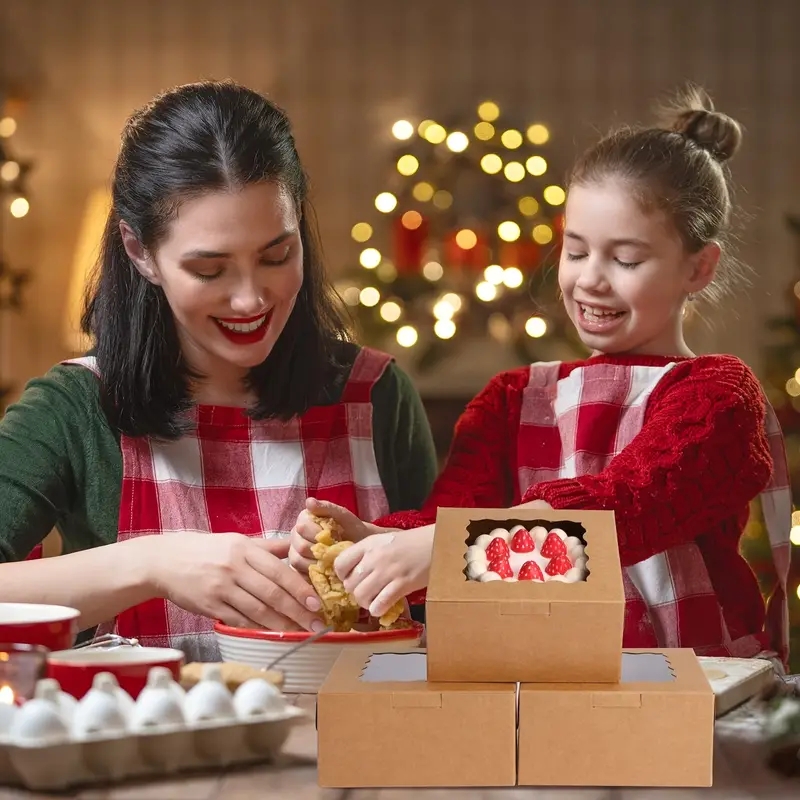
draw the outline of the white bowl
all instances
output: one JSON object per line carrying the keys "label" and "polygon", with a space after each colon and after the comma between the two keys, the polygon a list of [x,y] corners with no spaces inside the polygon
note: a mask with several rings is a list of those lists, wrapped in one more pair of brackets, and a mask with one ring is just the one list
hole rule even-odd
{"label": "white bowl", "polygon": [[[316,694],[338,656],[344,648],[363,647],[371,652],[381,652],[411,649],[419,646],[425,629],[421,623],[413,622],[411,627],[384,631],[329,633],[281,661],[274,668],[284,674],[283,691],[288,694]],[[259,669],[264,668],[288,650],[309,637],[309,633],[296,631],[284,632],[261,629],[236,628],[217,622],[215,626],[216,636],[223,661],[243,664]]]}

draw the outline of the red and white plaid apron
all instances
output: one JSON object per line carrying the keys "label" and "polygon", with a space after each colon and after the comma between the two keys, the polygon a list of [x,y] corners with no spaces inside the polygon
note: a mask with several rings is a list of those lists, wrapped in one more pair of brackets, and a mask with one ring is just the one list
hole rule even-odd
{"label": "red and white plaid apron", "polygon": [[[732,640],[699,548],[693,541],[670,549],[622,570],[626,597],[626,639],[635,630],[640,642],[625,642],[627,646],[680,648],[688,646],[681,640],[681,620],[692,619],[693,634],[705,641],[723,643],[712,650],[714,655],[728,654],[735,657],[776,656],[785,664],[788,652],[789,632],[787,586],[790,563],[790,538],[792,503],[787,462],[782,433],[772,408],[767,404],[766,426],[774,464],[773,476],[760,498],[773,555],[776,587],[768,603],[766,628],[773,651],[767,651],[754,635]],[[648,401],[657,384],[676,364],[658,367],[599,364],[575,369],[568,377],[559,380],[559,362],[533,364],[522,401],[521,424],[518,441],[518,477],[521,496],[532,484],[599,473],[635,438],[644,424]]]}
{"label": "red and white plaid apron", "polygon": [[[198,405],[194,412],[194,430],[175,441],[161,442],[145,437],[121,437],[123,470],[118,542],[145,535],[190,531],[208,533],[233,532],[262,537],[288,536],[309,495],[342,505],[364,519],[375,519],[390,511],[374,453],[371,392],[391,361],[391,356],[363,347],[356,359],[338,404],[314,407],[297,419],[257,421],[248,418],[240,408]],[[167,601],[155,599],[128,610],[98,628],[97,635],[110,632],[138,639],[143,646],[180,647],[193,662],[219,660],[213,629],[214,621],[188,612]],[[66,361],[98,372],[94,357]]]}

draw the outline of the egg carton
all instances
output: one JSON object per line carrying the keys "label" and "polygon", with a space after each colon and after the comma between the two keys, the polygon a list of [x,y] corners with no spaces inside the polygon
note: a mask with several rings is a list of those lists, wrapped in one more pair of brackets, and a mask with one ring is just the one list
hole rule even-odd
{"label": "egg carton", "polygon": [[79,701],[62,691],[57,681],[48,678],[37,682],[34,698],[19,707],[0,705],[0,784],[20,786],[39,791],[60,791],[79,785],[120,782],[126,779],[161,776],[187,770],[217,768],[271,761],[280,752],[293,725],[306,714],[288,701],[276,686],[261,678],[251,678],[231,693],[222,680],[219,665],[207,665],[202,680],[186,692],[165,667],[154,667],[149,672],[147,684],[136,700],[121,688],[112,673],[96,674],[91,690]]}

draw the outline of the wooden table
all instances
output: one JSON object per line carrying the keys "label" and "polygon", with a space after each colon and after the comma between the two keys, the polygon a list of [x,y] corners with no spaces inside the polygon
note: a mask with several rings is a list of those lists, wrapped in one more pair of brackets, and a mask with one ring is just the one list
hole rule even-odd
{"label": "wooden table", "polygon": [[[0,788],[0,800],[38,800],[70,797],[79,800],[412,800],[570,800],[705,800],[709,798],[724,800],[764,800],[776,798],[800,799],[800,780],[783,780],[765,766],[762,748],[750,717],[745,709],[740,708],[717,722],[714,787],[709,789],[521,788],[493,789],[378,789],[334,790],[318,788],[316,774],[316,739],[312,713],[308,722],[297,726],[286,745],[279,764],[203,775],[189,775],[170,780],[127,783],[118,787],[85,789],[70,795],[42,795],[20,790]],[[313,713],[313,700],[304,697],[297,702]]]}

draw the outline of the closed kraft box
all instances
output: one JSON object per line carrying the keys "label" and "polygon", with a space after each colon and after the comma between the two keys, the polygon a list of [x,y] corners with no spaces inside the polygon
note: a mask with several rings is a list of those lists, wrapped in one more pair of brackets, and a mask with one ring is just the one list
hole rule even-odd
{"label": "closed kraft box", "polygon": [[[429,680],[441,682],[617,682],[620,677],[625,601],[614,515],[612,511],[559,511],[536,509],[438,509],[426,605],[426,639]],[[575,583],[494,580],[485,583],[466,578],[466,550],[480,536],[498,528],[510,529],[517,525],[559,529],[584,541],[588,577]]]}
{"label": "closed kraft box", "polygon": [[516,782],[516,732],[517,688],[516,684],[439,684],[427,682],[425,650],[371,654],[368,649],[359,648],[341,653],[317,695],[318,783],[324,788],[395,787],[513,786]]}
{"label": "closed kraft box", "polygon": [[620,684],[521,684],[519,696],[518,785],[525,786],[583,785],[588,786],[708,787],[712,785],[715,706],[714,693],[692,649],[667,649],[663,650],[625,650]]}

